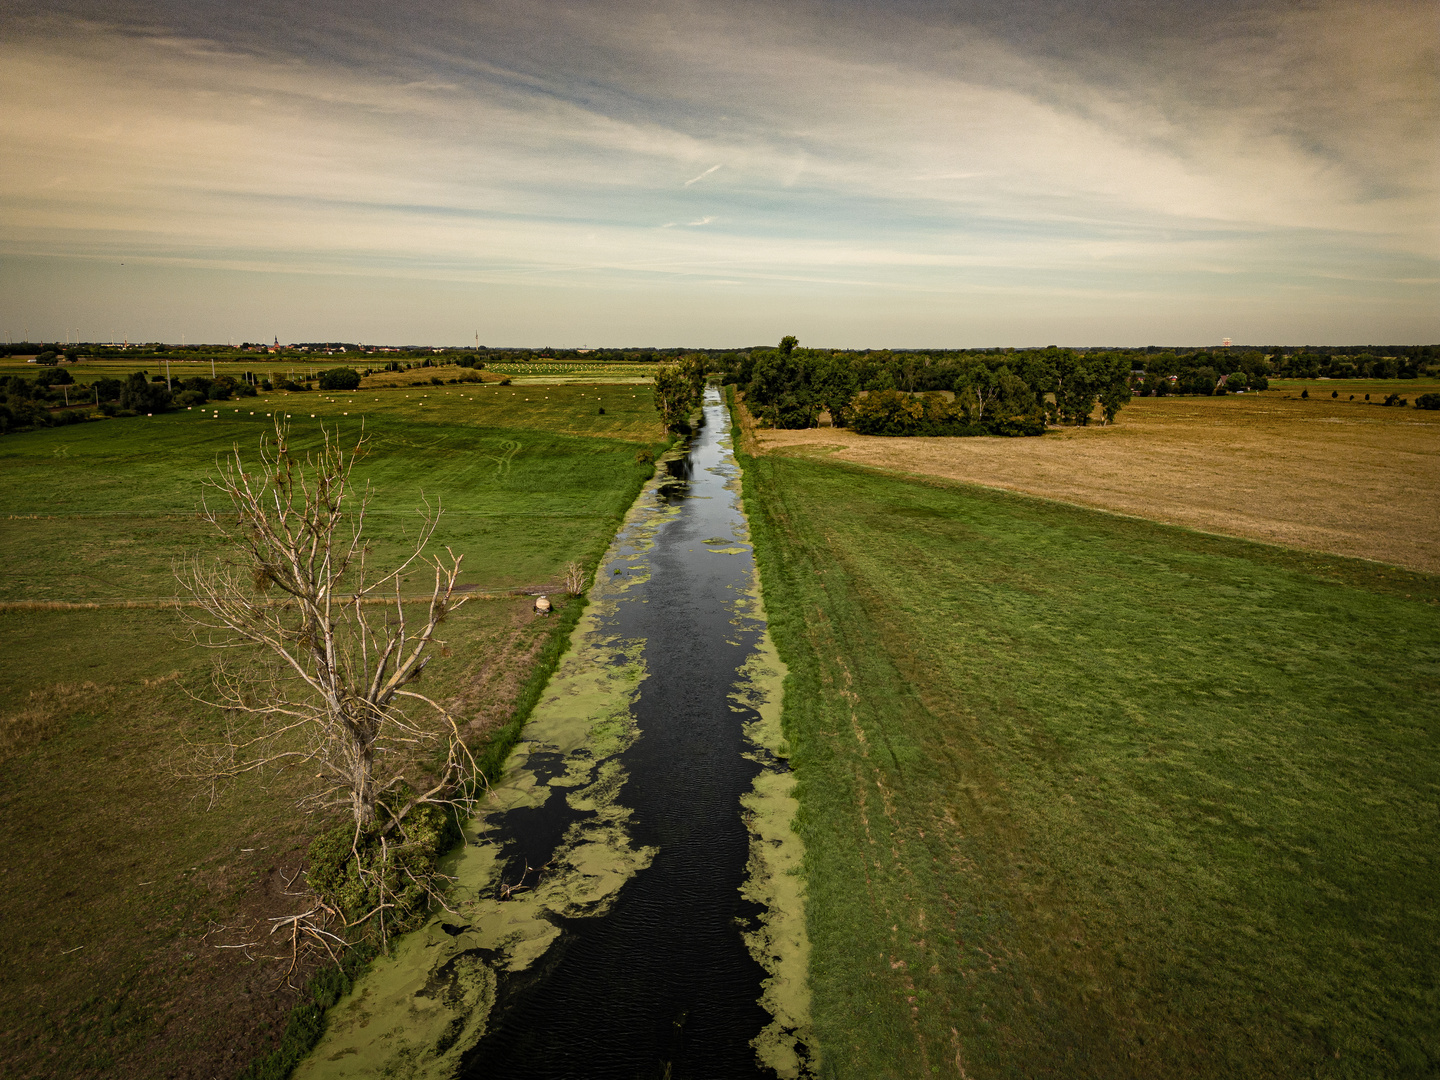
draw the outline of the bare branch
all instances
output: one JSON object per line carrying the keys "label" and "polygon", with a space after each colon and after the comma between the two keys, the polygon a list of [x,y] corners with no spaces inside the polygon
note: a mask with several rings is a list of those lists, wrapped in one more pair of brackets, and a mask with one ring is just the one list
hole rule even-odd
{"label": "bare branch", "polygon": [[[249,468],[238,444],[208,480],[201,513],[223,539],[220,557],[191,556],[176,567],[176,578],[191,600],[180,608],[197,646],[214,650],[218,658],[210,692],[192,697],[219,712],[223,721],[218,739],[188,744],[184,775],[209,785],[212,802],[221,786],[244,776],[282,768],[309,777],[299,805],[312,809],[348,807],[356,829],[352,853],[363,874],[375,874],[379,903],[352,927],[378,916],[381,939],[386,938],[385,912],[396,907],[385,878],[391,835],[403,834],[408,816],[420,806],[452,806],[468,814],[484,780],[454,718],[436,700],[407,688],[425,671],[440,625],[466,601],[455,592],[464,557],[447,548],[442,556],[427,552],[442,515],[441,505],[424,498],[408,550],[387,569],[374,567],[364,529],[372,491],[355,485],[353,471],[367,449],[363,430],[352,448],[342,446],[338,431],[322,428],[321,445],[301,458],[293,448],[289,425],[277,416],[273,436],[262,439],[256,464]],[[293,970],[301,939],[327,940],[316,911],[338,912],[322,906],[277,921],[275,930],[288,927]],[[422,566],[431,580],[427,600],[406,601],[402,583]],[[360,850],[361,831],[378,826],[379,870],[365,867]],[[421,782],[406,779],[423,761],[444,761]],[[437,883],[419,880],[407,867],[404,874],[439,903]]]}

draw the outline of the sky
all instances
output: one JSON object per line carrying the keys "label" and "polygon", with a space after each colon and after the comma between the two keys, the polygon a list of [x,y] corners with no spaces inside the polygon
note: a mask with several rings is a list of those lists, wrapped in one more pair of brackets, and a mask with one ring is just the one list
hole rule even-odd
{"label": "sky", "polygon": [[0,16],[0,327],[9,340],[336,341],[457,345],[742,347],[796,334],[806,346],[855,348],[1258,343],[1440,343],[1440,8],[1430,0],[1182,0],[906,0],[474,2],[9,0]]}

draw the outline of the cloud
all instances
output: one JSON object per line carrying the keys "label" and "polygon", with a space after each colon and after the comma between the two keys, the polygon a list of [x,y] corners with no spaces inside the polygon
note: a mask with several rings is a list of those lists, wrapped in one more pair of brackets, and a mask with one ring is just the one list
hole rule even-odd
{"label": "cloud", "polygon": [[[1202,297],[1241,277],[1246,298],[1310,296],[1333,306],[1337,288],[1367,310],[1433,311],[1439,241],[1436,118],[1425,5],[1399,0],[1307,6],[1152,5],[1121,20],[1071,5],[1048,21],[996,4],[786,7],[741,3],[579,3],[547,12],[544,31],[519,3],[428,4],[399,19],[380,7],[308,4],[286,36],[272,33],[280,10],[263,1],[219,20],[205,4],[173,11],[167,27],[61,16],[0,18],[0,144],[17,167],[0,174],[0,254],[85,260],[126,252],[138,262],[274,275],[302,274],[635,290],[708,279],[842,297],[854,290],[932,298],[937,313],[994,288],[1039,302],[1076,290],[1123,311],[1133,296]],[[705,185],[703,217],[690,188],[723,167],[726,182]]]}
{"label": "cloud", "polygon": [[710,167],[698,175],[684,182],[683,186],[688,187],[705,178],[712,174],[722,167],[721,163]]}

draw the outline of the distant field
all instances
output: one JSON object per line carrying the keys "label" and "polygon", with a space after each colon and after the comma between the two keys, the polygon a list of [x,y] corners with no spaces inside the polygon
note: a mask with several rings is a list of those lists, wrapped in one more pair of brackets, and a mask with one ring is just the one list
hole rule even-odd
{"label": "distant field", "polygon": [[[357,354],[301,358],[257,355],[240,358],[170,360],[168,367],[171,379],[182,381],[189,377],[228,374],[236,377],[247,371],[267,378],[287,377],[297,380],[316,377],[323,370],[347,366],[359,371],[380,373],[391,358]],[[601,362],[583,363],[551,363],[543,362],[487,363],[483,370],[493,374],[554,383],[635,383],[652,381],[656,365],[652,363]],[[81,360],[64,366],[77,381],[91,381],[99,377],[119,377],[137,370],[163,375],[167,372],[167,361],[150,357],[105,357]],[[458,370],[452,362],[442,367],[413,367],[397,375],[413,380],[434,375],[454,376]],[[37,371],[36,365],[17,358],[0,357],[0,375],[20,374],[31,376]],[[421,360],[405,358],[399,362],[418,365]]]}
{"label": "distant field", "polygon": [[[7,853],[0,901],[0,1074],[9,1077],[210,1077],[230,1075],[275,1041],[293,994],[271,993],[286,968],[269,943],[247,951],[213,947],[246,941],[234,928],[248,927],[292,910],[284,892],[320,822],[297,815],[290,782],[279,776],[266,789],[244,782],[212,812],[170,773],[182,732],[211,729],[218,718],[185,694],[205,690],[211,656],[190,646],[175,612],[160,607],[47,610],[33,601],[98,602],[171,596],[173,559],[213,543],[195,513],[203,477],[235,442],[252,459],[269,412],[289,411],[299,444],[315,444],[321,419],[336,420],[353,437],[363,412],[372,450],[360,472],[377,487],[372,524],[382,557],[412,528],[421,490],[447,508],[436,540],[466,554],[466,584],[485,590],[558,583],[568,560],[594,563],[650,469],[635,454],[658,447],[662,432],[647,389],[609,392],[580,387],[478,398],[469,387],[365,395],[277,394],[216,407],[43,430],[0,437],[0,556],[0,844]],[[477,738],[508,717],[552,622],[534,618],[528,595],[468,602],[444,625],[448,649],[425,674],[430,692],[448,701]]]}
{"label": "distant field", "polygon": [[[1440,578],[1248,543],[938,479],[899,476],[836,461],[769,454],[745,460],[744,486],[773,635],[790,669],[784,716],[801,807],[797,823],[805,841],[814,1010],[827,1076],[1017,1078],[1422,1077],[1440,1064],[1440,1016],[1433,996],[1440,955],[1436,895],[1440,775]],[[1218,409],[1231,401],[1159,405]]]}
{"label": "distant field", "polygon": [[[1317,380],[1262,393],[1213,397],[1138,398],[1125,408],[1114,426],[1055,429],[1038,438],[889,438],[860,436],[841,429],[757,432],[760,445],[784,453],[822,454],[850,462],[1001,487],[1219,533],[1440,572],[1440,417],[1440,412],[1382,407],[1362,401],[1397,391],[1411,398],[1440,386],[1418,380],[1377,383]],[[1332,387],[1344,390],[1341,400],[1330,400]],[[1302,388],[1310,388],[1310,400],[1298,398]]]}
{"label": "distant field", "polygon": [[1396,394],[1409,399],[1412,404],[1415,398],[1423,394],[1440,392],[1440,380],[1432,377],[1409,380],[1339,379],[1275,379],[1270,382],[1271,389],[1297,393],[1308,389],[1312,398],[1318,395],[1327,398],[1337,394],[1339,399],[1348,401],[1351,395],[1362,401],[1367,393],[1375,400],[1383,400],[1386,395]]}
{"label": "distant field", "polygon": [[[224,358],[196,360],[170,360],[169,367],[172,380],[181,380],[198,375],[206,376],[226,374],[237,376],[247,371],[266,377],[284,376],[313,377],[321,371],[336,367],[352,367],[362,371],[382,368],[387,360],[378,358],[362,359],[357,356],[312,358],[304,360],[293,358],[276,359],[268,355],[255,355],[243,358]],[[90,381],[99,377],[120,378],[139,369],[164,376],[167,362],[162,358],[132,356],[91,358],[63,365],[77,381]],[[20,374],[32,377],[38,369],[37,365],[12,357],[0,357],[0,375]]]}
{"label": "distant field", "polygon": [[447,514],[437,539],[467,554],[465,582],[483,590],[557,582],[568,560],[590,561],[603,549],[622,510],[612,493],[632,487],[646,468],[635,461],[637,451],[657,444],[662,434],[648,388],[561,387],[537,392],[485,385],[344,394],[276,393],[149,417],[121,418],[0,438],[0,509],[6,527],[1,538],[0,601],[152,599],[174,595],[172,561],[186,551],[210,544],[210,529],[196,518],[204,477],[235,444],[252,460],[275,412],[288,414],[300,447],[318,440],[320,422],[335,422],[353,439],[363,423],[371,451],[357,473],[376,486],[373,521],[377,538],[397,544],[414,521],[421,493],[439,501]]}

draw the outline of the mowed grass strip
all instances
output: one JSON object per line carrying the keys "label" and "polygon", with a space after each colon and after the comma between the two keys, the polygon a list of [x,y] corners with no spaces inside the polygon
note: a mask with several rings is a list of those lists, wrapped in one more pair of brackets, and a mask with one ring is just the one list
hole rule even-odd
{"label": "mowed grass strip", "polygon": [[[271,412],[289,414],[293,445],[302,450],[318,446],[323,423],[352,444],[364,428],[369,449],[355,476],[375,490],[368,530],[382,559],[396,556],[415,530],[424,498],[446,512],[435,540],[466,555],[464,583],[485,591],[556,582],[571,559],[586,565],[598,557],[650,467],[636,461],[637,451],[657,448],[662,434],[648,388],[616,398],[603,416],[587,402],[605,393],[566,387],[533,402],[472,402],[458,393],[378,392],[382,405],[312,392],[283,395],[151,417],[124,418],[0,438],[1,601],[150,599],[175,595],[173,564],[187,552],[212,548],[214,531],[196,515],[205,491],[201,482],[236,445],[255,464],[262,435],[273,435]],[[591,435],[566,434],[558,429],[588,427]]]}
{"label": "mowed grass strip", "polygon": [[828,1077],[1356,1077],[1432,1075],[1440,1060],[1436,880],[1440,642],[1440,583],[1428,575],[1233,541],[959,484],[889,475],[842,464],[769,455],[745,460],[745,491],[774,637],[790,668],[784,707],[801,805],[797,824],[806,842],[814,1011]]}

